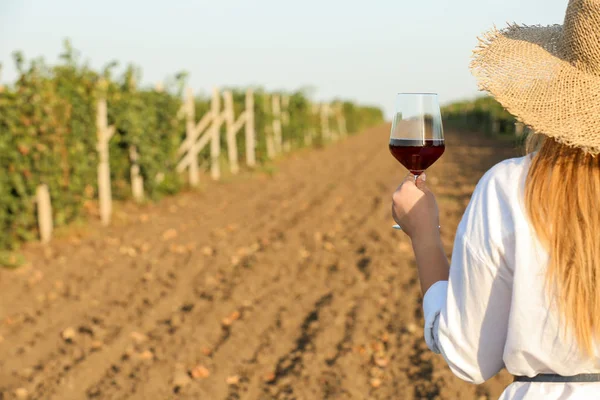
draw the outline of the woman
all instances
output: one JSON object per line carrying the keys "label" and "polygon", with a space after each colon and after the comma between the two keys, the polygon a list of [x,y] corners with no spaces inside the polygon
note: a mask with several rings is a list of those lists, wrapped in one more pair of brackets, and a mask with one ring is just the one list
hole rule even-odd
{"label": "woman", "polygon": [[436,200],[426,186],[424,174],[416,183],[409,175],[393,195],[393,214],[396,221],[411,238],[424,294],[425,339],[430,349],[443,355],[453,372],[462,379],[479,385],[505,368],[515,376],[515,382],[504,391],[501,399],[600,399],[600,360],[597,342],[600,334],[600,155],[600,0],[570,0],[563,26],[535,27],[509,26],[506,30],[489,32],[474,53],[472,69],[480,84],[521,121],[539,133],[530,143],[534,147],[528,156],[504,161],[487,172],[477,185],[457,232],[450,267],[442,249]]}

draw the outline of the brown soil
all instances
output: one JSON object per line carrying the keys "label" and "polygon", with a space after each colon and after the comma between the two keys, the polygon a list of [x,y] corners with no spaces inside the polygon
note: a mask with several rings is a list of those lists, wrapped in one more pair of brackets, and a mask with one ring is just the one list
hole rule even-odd
{"label": "brown soil", "polygon": [[[29,263],[17,270],[0,270],[0,399],[224,399],[496,399],[510,379],[505,373],[480,386],[469,385],[454,377],[440,357],[426,350],[422,332],[421,296],[409,240],[402,233],[391,230],[390,195],[405,173],[387,151],[388,127],[384,125],[320,150],[296,152],[277,163],[274,175],[258,172],[207,185],[201,191],[185,193],[150,206],[120,205],[109,229],[94,223],[72,228],[47,247],[29,244],[23,251]],[[430,187],[438,195],[444,243],[450,254],[454,231],[478,179],[493,163],[516,154],[510,145],[470,135],[448,132],[446,153],[428,174]]]}

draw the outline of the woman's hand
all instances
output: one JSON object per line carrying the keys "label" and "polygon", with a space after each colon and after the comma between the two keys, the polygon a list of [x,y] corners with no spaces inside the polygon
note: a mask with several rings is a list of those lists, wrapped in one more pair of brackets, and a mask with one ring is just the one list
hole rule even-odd
{"label": "woman's hand", "polygon": [[393,194],[392,214],[395,221],[401,226],[403,231],[414,241],[423,236],[439,234],[439,216],[437,203],[433,194],[425,185],[425,181],[426,177],[424,173],[418,177],[416,184],[412,174],[409,174]]}

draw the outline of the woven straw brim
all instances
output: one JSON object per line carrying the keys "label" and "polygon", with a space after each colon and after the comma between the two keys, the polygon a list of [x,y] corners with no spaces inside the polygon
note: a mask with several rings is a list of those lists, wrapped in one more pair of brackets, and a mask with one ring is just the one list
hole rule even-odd
{"label": "woven straw brim", "polygon": [[561,56],[560,47],[562,41],[563,29],[561,25],[556,25],[544,27],[512,25],[502,30],[493,29],[480,39],[479,46],[475,49],[471,66],[471,71],[478,81],[479,88],[488,92],[521,122],[528,126],[535,132],[547,135],[566,145],[581,148],[586,152],[595,155],[600,154],[600,77],[577,68]]}

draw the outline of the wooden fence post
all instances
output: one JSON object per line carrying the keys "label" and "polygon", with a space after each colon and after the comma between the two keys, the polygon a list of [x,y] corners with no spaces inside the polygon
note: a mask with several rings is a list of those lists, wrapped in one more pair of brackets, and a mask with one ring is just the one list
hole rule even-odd
{"label": "wooden fence post", "polygon": [[[265,127],[265,133],[266,143],[267,157],[272,160],[275,156],[275,146],[273,138],[273,132],[272,128],[273,124],[267,124]],[[271,100],[270,95],[265,93],[263,99],[264,110],[266,114],[272,114],[271,105],[269,104]]]}
{"label": "wooden fence post", "polygon": [[494,118],[492,120],[492,127],[491,127],[493,135],[494,134],[498,134],[500,131],[500,122],[498,119]]}
{"label": "wooden fence post", "polygon": [[[286,132],[290,131],[287,128],[289,127],[290,121],[289,107],[290,101],[290,95],[283,95],[281,98],[281,121],[282,129]],[[283,152],[287,152],[291,151],[291,143],[289,139],[283,141]]]}
{"label": "wooden fence post", "polygon": [[211,106],[211,112],[213,116],[213,121],[211,131],[211,144],[210,148],[211,168],[211,175],[212,179],[216,180],[220,179],[220,166],[219,162],[220,152],[220,127],[222,120],[220,113],[220,93],[218,88],[214,88],[213,91]]}
{"label": "wooden fence post", "polygon": [[246,93],[245,105],[246,111],[245,140],[246,148],[246,162],[249,167],[253,167],[256,165],[255,150],[255,136],[254,113],[254,100],[253,93],[252,89],[248,89]]}
{"label": "wooden fence post", "polygon": [[224,101],[224,114],[226,126],[226,135],[228,155],[230,166],[230,171],[234,174],[239,173],[238,156],[236,138],[236,131],[234,126],[235,120],[233,98],[231,91],[226,91],[223,93]]}
{"label": "wooden fence post", "polygon": [[[193,92],[191,88],[187,89],[185,104],[186,126],[186,136],[193,144],[195,123],[195,108]],[[192,187],[198,186],[199,182],[197,153],[193,151],[193,146],[190,151],[189,178],[189,182]]]}
{"label": "wooden fence post", "polygon": [[281,112],[281,100],[279,94],[272,94],[272,102],[273,124],[273,128],[275,147],[275,153],[282,153],[283,142],[282,137]]}
{"label": "wooden fence post", "polygon": [[37,187],[36,193],[36,197],[38,220],[38,224],[40,235],[41,243],[47,243],[50,241],[53,229],[53,224],[51,203],[48,186],[46,184],[42,184]]}
{"label": "wooden fence post", "polygon": [[142,202],[144,198],[143,179],[140,173],[140,168],[138,162],[138,157],[137,148],[134,144],[129,147],[129,155],[131,163],[130,172],[130,176],[132,188],[132,193],[133,197],[136,202]]}
{"label": "wooden fence post", "polygon": [[316,125],[319,113],[319,105],[314,103],[310,104],[310,119],[311,123],[306,133],[305,131],[304,139],[305,145],[308,146],[312,145],[313,138],[317,136]]}
{"label": "wooden fence post", "polygon": [[345,118],[343,112],[343,106],[341,103],[337,104],[335,109],[336,111],[336,119],[340,136],[343,137],[347,136],[347,131]]}
{"label": "wooden fence post", "polygon": [[321,124],[321,128],[323,139],[327,141],[331,139],[331,134],[329,122],[329,105],[326,103],[322,103],[320,107]]}
{"label": "wooden fence post", "polygon": [[111,138],[114,134],[114,126],[108,127],[107,116],[107,106],[105,98],[99,98],[97,105],[97,115],[96,122],[98,143],[97,148],[99,154],[98,177],[99,204],[101,220],[103,225],[109,225],[112,209],[112,202],[110,176],[109,157],[109,150],[108,145]]}
{"label": "wooden fence post", "polygon": [[515,122],[515,133],[516,137],[521,137],[524,133],[524,124],[521,122],[517,122],[519,121]]}

